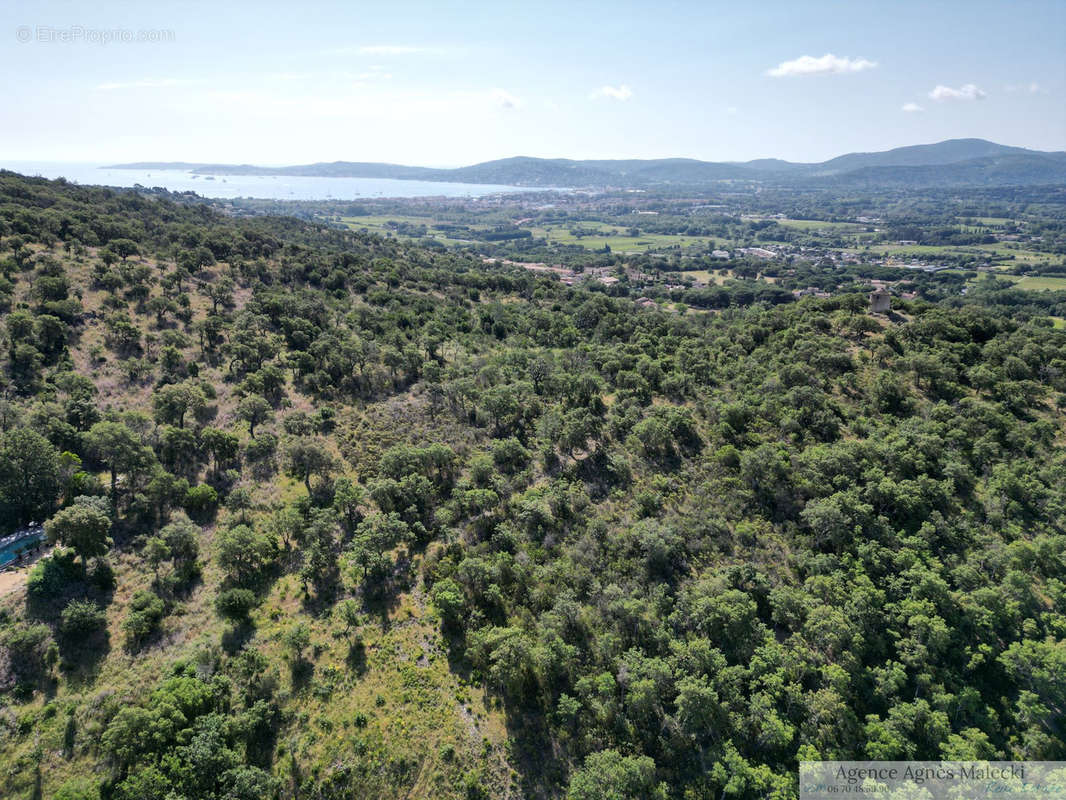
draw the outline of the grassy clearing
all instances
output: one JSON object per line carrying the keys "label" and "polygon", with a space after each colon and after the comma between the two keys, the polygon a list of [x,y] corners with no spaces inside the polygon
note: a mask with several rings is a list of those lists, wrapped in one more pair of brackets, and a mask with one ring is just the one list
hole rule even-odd
{"label": "grassy clearing", "polygon": [[1009,258],[1013,256],[1015,261],[1026,263],[1033,263],[1050,261],[1058,258],[1053,255],[1019,248],[1015,245],[1004,243],[994,243],[996,244],[980,245],[978,249],[992,253],[1000,257]]}
{"label": "grassy clearing", "polygon": [[[483,786],[491,787],[492,796],[506,797],[512,795],[512,778],[505,755],[506,728],[502,712],[487,699],[483,691],[452,670],[437,619],[428,611],[420,589],[399,596],[388,608],[369,618],[357,634],[345,632],[339,620],[317,619],[312,643],[313,663],[296,678],[296,670],[283,669],[283,689],[299,699],[300,723],[279,746],[279,762],[284,764],[287,756],[295,757],[303,772],[322,773],[358,753],[358,761],[367,767],[359,778],[359,796],[432,798],[460,796],[465,774],[477,774]],[[296,576],[282,577],[255,617],[256,643],[273,663],[284,663],[282,637],[301,610],[302,594]],[[401,780],[393,783],[389,776],[407,764],[409,768]]]}
{"label": "grassy clearing", "polygon": [[1013,257],[1014,261],[1025,263],[1035,263],[1051,260],[1054,256],[1029,250],[1025,250],[1001,243],[964,247],[929,245],[873,245],[868,249],[873,253],[901,257],[925,257],[930,258],[959,255],[983,255],[993,260]]}
{"label": "grassy clearing", "polygon": [[[705,248],[718,246],[712,238],[670,234],[643,233],[636,237],[628,236],[626,226],[595,221],[583,221],[572,223],[527,227],[535,237],[560,245],[577,245],[589,250],[602,250],[605,246],[610,247],[612,251],[640,253],[663,250],[678,247],[687,248],[694,247]],[[432,238],[443,243],[455,244],[459,240],[446,236],[444,232],[432,229],[438,220],[432,218],[396,215],[389,216],[344,217],[341,221],[353,230],[365,230],[383,235],[390,234],[399,239]],[[413,237],[395,231],[389,223],[402,223],[427,226],[427,237]],[[468,225],[474,231],[487,231],[493,228],[489,225]],[[595,232],[589,235],[578,236],[570,232],[576,229]],[[639,221],[634,221],[634,227],[639,227]]]}
{"label": "grassy clearing", "polygon": [[695,281],[700,283],[720,285],[733,276],[729,270],[724,269],[720,270],[690,270],[679,273],[682,277],[690,277]]}
{"label": "grassy clearing", "polygon": [[906,245],[887,244],[883,245],[873,245],[869,247],[870,252],[887,255],[908,256],[937,256],[961,251],[957,248],[946,246],[924,245]]}
{"label": "grassy clearing", "polygon": [[[530,228],[534,236],[559,245],[577,245],[589,250],[602,250],[606,245],[616,252],[645,252],[679,247],[684,248],[697,247],[702,248],[718,246],[713,238],[672,234],[643,233],[639,236],[633,237],[626,234],[624,227],[595,222],[581,222],[568,225],[552,225]],[[575,236],[571,231],[575,228],[600,230],[604,235]]]}
{"label": "grassy clearing", "polygon": [[805,231],[815,231],[820,230],[831,231],[835,233],[860,233],[873,226],[862,223],[840,222],[813,220],[777,219],[777,223],[782,226]]}
{"label": "grassy clearing", "polygon": [[[433,228],[440,221],[433,218],[397,215],[389,216],[344,217],[340,221],[354,231],[365,231],[385,236],[390,235],[398,240],[411,241],[420,241],[428,238],[447,244],[455,244],[463,240],[448,237],[445,232]],[[424,237],[411,236],[396,230],[390,223],[400,223],[426,227],[427,231]],[[472,230],[490,230],[492,226],[476,225],[471,225]]]}
{"label": "grassy clearing", "polygon": [[1042,276],[1022,276],[1004,275],[1003,277],[1008,279],[1015,283],[1018,288],[1034,291],[1049,290],[1066,290],[1066,277]]}
{"label": "grassy clearing", "polygon": [[1014,221],[1011,218],[997,217],[977,217],[973,220],[981,225],[991,227],[1002,227]]}

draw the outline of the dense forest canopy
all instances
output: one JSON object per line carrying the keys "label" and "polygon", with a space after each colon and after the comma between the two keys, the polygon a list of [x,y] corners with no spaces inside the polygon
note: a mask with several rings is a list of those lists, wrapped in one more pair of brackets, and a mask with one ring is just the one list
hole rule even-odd
{"label": "dense forest canopy", "polygon": [[3,356],[0,408],[0,519],[6,532],[43,520],[50,550],[0,602],[0,789],[5,796],[130,799],[395,797],[794,798],[799,759],[1066,759],[1066,331],[1050,319],[1063,300],[992,285],[942,301],[931,291],[875,316],[859,291],[776,302],[770,283],[677,312],[641,307],[628,292],[576,285],[473,255],[279,216],[230,217],[185,199],[27,179],[0,173],[0,301]]}

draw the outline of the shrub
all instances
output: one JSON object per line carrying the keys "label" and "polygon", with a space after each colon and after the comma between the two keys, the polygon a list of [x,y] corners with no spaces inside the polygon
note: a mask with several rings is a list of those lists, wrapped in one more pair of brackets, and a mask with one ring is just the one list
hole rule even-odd
{"label": "shrub", "polygon": [[248,461],[262,461],[273,457],[276,453],[278,441],[276,436],[269,432],[260,432],[257,438],[250,440],[245,446],[245,456]]}
{"label": "shrub", "polygon": [[241,620],[246,619],[251,611],[257,606],[256,596],[250,589],[234,588],[222,592],[216,597],[215,604],[216,611],[221,616],[233,620]]}
{"label": "shrub", "polygon": [[84,571],[75,561],[75,554],[73,550],[56,549],[51,556],[41,559],[31,570],[27,580],[27,591],[31,599],[39,601],[50,600],[62,595],[70,584],[81,579]]}
{"label": "shrub", "polygon": [[60,630],[63,635],[72,638],[85,638],[98,631],[102,630],[106,625],[106,615],[97,603],[89,600],[73,600],[66,606],[61,615]]}
{"label": "shrub", "polygon": [[526,467],[531,457],[530,451],[526,448],[516,438],[511,438],[497,441],[493,444],[492,453],[493,460],[498,468],[507,473],[514,473]]}
{"label": "shrub", "polygon": [[141,642],[157,631],[165,614],[164,600],[149,590],[138,590],[133,596],[130,605],[130,612],[122,625],[131,643],[136,644]]}
{"label": "shrub", "polygon": [[52,796],[53,800],[98,800],[99,796],[99,791],[97,786],[87,780],[81,779],[75,779],[65,782]]}
{"label": "shrub", "polygon": [[193,518],[202,520],[210,517],[218,507],[218,494],[214,488],[205,484],[200,484],[189,489],[186,494],[184,504],[186,512]]}

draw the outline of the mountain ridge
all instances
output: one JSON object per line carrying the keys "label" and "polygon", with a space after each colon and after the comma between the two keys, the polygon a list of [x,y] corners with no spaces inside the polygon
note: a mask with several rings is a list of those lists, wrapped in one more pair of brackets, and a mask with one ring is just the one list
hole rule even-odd
{"label": "mountain ridge", "polygon": [[895,148],[886,151],[849,153],[818,163],[796,163],[773,158],[756,159],[745,162],[718,162],[687,158],[631,159],[550,159],[522,156],[487,161],[457,168],[435,168],[376,162],[335,161],[278,167],[187,162],[137,162],[109,165],[116,169],[186,169],[197,174],[374,178],[568,188],[611,187],[617,188],[698,187],[722,181],[751,181],[777,183],[883,183],[897,185],[1007,185],[1012,183],[1033,184],[1066,182],[1066,152],[1033,150],[971,138]]}

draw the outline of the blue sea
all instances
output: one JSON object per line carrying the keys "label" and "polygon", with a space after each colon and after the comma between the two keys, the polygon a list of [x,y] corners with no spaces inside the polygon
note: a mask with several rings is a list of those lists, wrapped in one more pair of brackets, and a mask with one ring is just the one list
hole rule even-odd
{"label": "blue sea", "polygon": [[80,163],[7,161],[0,163],[0,167],[27,175],[53,179],[62,177],[71,182],[86,185],[162,187],[175,192],[193,191],[202,196],[212,198],[248,198],[286,200],[352,200],[378,198],[439,197],[475,197],[506,192],[533,191],[527,187],[368,178],[206,175],[196,175],[184,170],[160,170],[114,169],[98,164]]}

